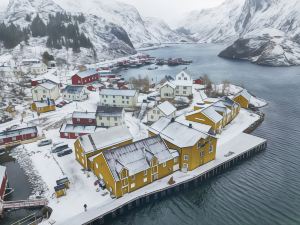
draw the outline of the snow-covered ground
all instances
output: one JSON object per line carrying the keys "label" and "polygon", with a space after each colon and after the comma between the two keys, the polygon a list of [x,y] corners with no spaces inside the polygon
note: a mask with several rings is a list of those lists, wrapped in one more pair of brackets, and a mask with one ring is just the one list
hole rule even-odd
{"label": "snow-covered ground", "polygon": [[[143,194],[147,192],[167,185],[167,177],[148,186],[130,194],[125,198],[117,199],[111,199],[108,191],[98,190],[94,183],[98,179],[90,172],[85,172],[76,160],[74,154],[69,155],[62,157],[50,153],[51,145],[42,147],[38,147],[36,142],[22,145],[16,148],[13,155],[25,171],[30,181],[33,185],[33,197],[41,195],[45,197],[49,200],[49,205],[53,210],[51,217],[51,221],[60,223],[73,217],[83,212],[83,205],[87,203],[88,209],[92,208],[99,214],[98,208],[111,207],[139,194]],[[0,131],[12,126],[26,127],[24,126],[38,126],[46,138],[50,138],[55,142],[62,142],[66,143],[73,149],[74,140],[60,138],[59,133],[60,125],[70,120],[71,116],[74,111],[88,111],[95,112],[99,98],[98,92],[91,92],[88,100],[83,102],[73,102],[55,111],[43,114],[39,117],[34,113],[29,110],[29,102],[17,106],[17,111],[19,112],[14,120],[0,125]],[[217,154],[233,140],[237,139],[246,128],[260,118],[257,115],[242,109],[240,113],[235,120],[230,123],[219,137],[218,144]],[[148,137],[147,126],[142,123],[140,119],[134,117],[132,112],[127,112],[125,116],[125,122],[133,136],[135,141]],[[67,195],[58,199],[54,196],[54,186],[56,186],[56,180],[64,177],[68,177],[71,183],[70,187],[67,191]],[[177,112],[178,116],[183,114],[191,110],[193,105],[202,101],[203,93],[201,85],[194,85],[193,92],[194,98],[190,107]],[[216,164],[217,160],[196,170],[186,174],[177,171],[174,175],[176,181],[187,179],[208,167]],[[157,95],[157,91],[150,94],[140,94],[138,100],[140,105],[149,96]],[[233,94],[239,91],[239,87],[233,86],[229,89]],[[27,112],[21,123],[21,112]],[[66,74],[64,83],[69,83],[69,78]],[[146,106],[150,108],[154,106],[154,101]],[[53,76],[54,70],[45,75]],[[68,222],[65,224],[76,224]],[[72,72],[66,72],[67,75]],[[48,224],[47,220],[44,224]]]}

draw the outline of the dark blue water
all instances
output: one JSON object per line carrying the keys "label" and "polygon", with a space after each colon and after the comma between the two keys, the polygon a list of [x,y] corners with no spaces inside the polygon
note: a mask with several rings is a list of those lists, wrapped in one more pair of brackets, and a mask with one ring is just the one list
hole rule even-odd
{"label": "dark blue water", "polygon": [[[180,57],[193,60],[195,62],[187,68],[196,76],[207,73],[213,81],[220,82],[225,79],[237,84],[241,84],[251,92],[268,101],[269,105],[263,110],[266,114],[265,122],[253,133],[268,140],[268,149],[225,173],[196,188],[151,204],[134,211],[111,222],[115,225],[151,225],[179,225],[183,224],[230,225],[300,225],[300,219],[300,80],[300,67],[280,68],[263,67],[246,62],[225,60],[216,56],[223,46],[217,45],[183,45],[146,52],[157,57]],[[174,75],[183,67],[163,67],[158,70],[150,71],[144,68],[129,70],[121,73],[126,77],[141,75],[147,75],[151,78],[160,80],[164,75]]]}

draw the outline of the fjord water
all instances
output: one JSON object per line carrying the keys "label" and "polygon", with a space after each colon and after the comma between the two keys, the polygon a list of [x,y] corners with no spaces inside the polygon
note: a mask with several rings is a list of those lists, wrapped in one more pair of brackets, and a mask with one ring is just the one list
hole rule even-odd
{"label": "fjord water", "polygon": [[[180,57],[193,60],[193,64],[187,67],[193,75],[208,74],[212,80],[218,82],[227,79],[236,84],[241,84],[252,93],[268,101],[269,105],[262,110],[266,113],[265,122],[252,134],[268,139],[268,149],[261,153],[220,175],[197,187],[176,195],[134,210],[110,222],[115,225],[153,225],[180,225],[184,224],[231,225],[300,225],[300,91],[300,67],[279,68],[265,67],[242,61],[229,61],[216,56],[224,46],[218,45],[178,45],[172,47],[148,51],[146,53],[159,57]],[[174,75],[183,67],[170,67],[164,66],[150,72],[147,68],[134,69],[121,72],[126,77],[141,75],[147,75],[152,79],[159,79],[167,75]]]}

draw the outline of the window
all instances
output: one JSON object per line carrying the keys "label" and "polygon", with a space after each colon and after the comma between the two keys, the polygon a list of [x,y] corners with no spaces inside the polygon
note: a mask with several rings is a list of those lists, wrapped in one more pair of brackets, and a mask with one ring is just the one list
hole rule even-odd
{"label": "window", "polygon": [[154,119],[154,117],[155,116],[151,115],[151,119]]}
{"label": "window", "polygon": [[131,180],[135,180],[135,175],[132,175],[131,178]]}
{"label": "window", "polygon": [[115,100],[113,100],[113,103],[115,103]]}
{"label": "window", "polygon": [[204,151],[201,151],[200,153],[200,157],[204,157]]}
{"label": "window", "polygon": [[209,149],[209,153],[212,153],[213,151],[213,145],[210,145]]}
{"label": "window", "polygon": [[34,137],[36,135],[33,133],[32,132],[31,137]]}
{"label": "window", "polygon": [[118,126],[118,123],[115,123],[115,126]]}
{"label": "window", "polygon": [[163,167],[166,167],[166,162],[164,162],[163,165]]}
{"label": "window", "polygon": [[80,122],[80,119],[78,118],[75,120],[78,122]]}
{"label": "window", "polygon": [[129,104],[129,101],[127,101],[127,104]]}
{"label": "window", "polygon": [[184,161],[188,161],[189,159],[189,155],[184,155]]}
{"label": "window", "polygon": [[187,79],[185,76],[184,80],[188,80]]}
{"label": "window", "polygon": [[16,141],[16,137],[12,137],[12,140],[15,141]]}
{"label": "window", "polygon": [[114,94],[113,97],[114,98],[115,98]]}
{"label": "window", "polygon": [[176,163],[177,165],[178,161],[178,157],[175,157],[174,159],[174,163]]}
{"label": "window", "polygon": [[147,174],[147,170],[145,170],[144,173],[145,177]]}
{"label": "window", "polygon": [[100,119],[98,120],[102,120],[102,116],[97,117]]}
{"label": "window", "polygon": [[128,95],[127,97],[126,95],[126,99],[129,99]]}
{"label": "window", "polygon": [[33,92],[38,93],[38,91],[36,90]]}
{"label": "window", "polygon": [[183,91],[183,94],[186,94],[186,91]]}
{"label": "window", "polygon": [[92,121],[92,119],[87,120],[91,123]]}
{"label": "window", "polygon": [[107,120],[110,120],[110,117],[108,115]]}
{"label": "window", "polygon": [[131,183],[130,187],[133,188],[135,187],[135,183]]}
{"label": "window", "polygon": [[114,117],[114,120],[117,121],[117,117]]}
{"label": "window", "polygon": [[146,177],[143,179],[145,184],[147,181],[147,177]]}
{"label": "window", "polygon": [[197,145],[198,149],[199,149],[205,146],[205,143],[203,144],[199,141]]}
{"label": "window", "polygon": [[183,89],[186,90],[188,88],[184,86]]}

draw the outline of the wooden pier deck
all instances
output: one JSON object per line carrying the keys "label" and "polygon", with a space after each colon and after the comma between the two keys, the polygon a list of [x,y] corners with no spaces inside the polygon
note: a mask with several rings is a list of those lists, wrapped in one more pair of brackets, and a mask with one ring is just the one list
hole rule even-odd
{"label": "wooden pier deck", "polygon": [[[267,140],[244,133],[241,134],[232,139],[228,142],[224,142],[220,147],[215,160],[187,173],[179,171],[176,172],[171,175],[161,179],[118,199],[113,199],[109,202],[95,207],[90,208],[85,212],[80,213],[74,217],[65,220],[56,224],[63,225],[71,224],[74,225],[103,224],[107,220],[109,220],[123,214],[124,212],[148,203],[151,201],[158,201],[164,197],[172,194],[177,193],[190,187],[200,186],[204,181],[223,172],[258,153],[267,148]],[[169,177],[173,177],[176,183],[171,185],[168,184]]]}

